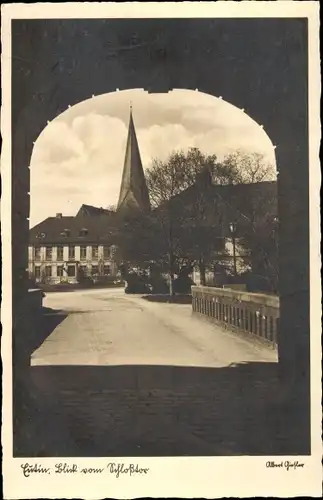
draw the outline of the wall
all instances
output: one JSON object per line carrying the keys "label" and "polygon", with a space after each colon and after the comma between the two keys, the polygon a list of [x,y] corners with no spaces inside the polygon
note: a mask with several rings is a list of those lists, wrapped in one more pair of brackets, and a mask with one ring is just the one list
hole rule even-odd
{"label": "wall", "polygon": [[28,315],[33,314],[40,314],[43,303],[43,294],[41,290],[37,289],[29,289],[24,301],[22,303],[22,313],[28,313]]}
{"label": "wall", "polygon": [[278,343],[278,323],[280,307],[279,306],[279,298],[276,296],[271,296],[263,294],[254,294],[243,291],[238,291],[230,289],[225,289],[210,287],[192,286],[192,306],[193,312],[207,317],[217,323],[239,333],[256,336],[257,338],[274,345]]}

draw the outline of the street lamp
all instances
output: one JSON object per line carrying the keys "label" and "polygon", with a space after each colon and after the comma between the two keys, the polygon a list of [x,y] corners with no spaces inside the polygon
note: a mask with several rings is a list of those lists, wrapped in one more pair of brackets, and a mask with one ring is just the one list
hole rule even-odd
{"label": "street lamp", "polygon": [[236,237],[235,239],[236,233],[236,223],[234,222],[230,222],[229,227],[232,236],[233,252],[233,257],[234,271],[234,275],[237,276],[237,271],[236,252]]}

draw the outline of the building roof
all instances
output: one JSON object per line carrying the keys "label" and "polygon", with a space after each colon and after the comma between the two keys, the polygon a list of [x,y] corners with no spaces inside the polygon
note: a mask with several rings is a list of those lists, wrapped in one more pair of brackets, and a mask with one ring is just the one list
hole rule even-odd
{"label": "building roof", "polygon": [[138,143],[131,110],[130,113],[130,117],[124,164],[121,184],[118,205],[118,211],[124,211],[124,209],[138,209],[145,211],[150,209],[150,204],[148,191],[142,165]]}
{"label": "building roof", "polygon": [[[230,237],[229,223],[232,222],[237,222],[237,235],[245,233],[245,228],[249,226],[254,213],[258,211],[262,213],[277,214],[278,210],[277,203],[277,183],[274,181],[265,181],[265,182],[245,184],[217,185],[210,183],[202,184],[198,182],[173,198],[174,209],[176,212],[176,205],[184,207],[188,207],[187,216],[192,218],[192,223],[197,214],[202,213],[202,219],[199,224],[201,226],[217,225],[222,236],[225,237]],[[203,205],[199,208],[199,201]]]}
{"label": "building roof", "polygon": [[243,222],[243,220],[248,221],[253,214],[258,211],[262,213],[273,213],[277,214],[278,210],[277,183],[274,181],[264,181],[266,182],[230,185],[216,185],[212,187],[215,196],[225,207],[224,212],[229,219]]}
{"label": "building roof", "polygon": [[35,226],[30,230],[30,243],[34,245],[59,244],[66,244],[70,243],[77,244],[88,244],[92,243],[113,244],[115,239],[115,235],[116,227],[112,215],[102,214],[94,217],[79,215],[75,217],[71,216],[67,216],[49,217]]}
{"label": "building roof", "polygon": [[100,207],[91,206],[91,205],[82,204],[77,214],[76,213],[76,217],[83,216],[96,216],[104,214],[113,216],[115,213],[114,211]]}
{"label": "building roof", "polygon": [[213,187],[215,195],[224,208],[223,213],[224,214],[223,221],[227,233],[230,222],[236,222],[236,228],[237,235],[243,235],[251,222],[256,220],[258,215],[263,219],[264,215],[271,217],[277,215],[278,209],[277,182],[266,181],[257,183],[217,186]]}
{"label": "building roof", "polygon": [[[192,219],[194,218],[194,204],[199,197],[207,201],[203,224],[206,228],[215,225],[219,228],[219,236],[226,237],[230,236],[229,226],[230,222],[237,222],[237,236],[243,233],[245,228],[250,222],[253,210],[261,209],[261,213],[277,213],[277,182],[262,182],[253,184],[223,185],[207,185],[195,184],[178,195],[173,199],[173,203],[188,207],[188,213],[191,209]],[[34,245],[59,244],[110,244],[115,244],[120,219],[119,214],[108,210],[86,205],[82,205],[76,216],[62,216],[58,213],[56,217],[50,217],[38,224],[30,230],[30,243]],[[156,211],[163,209],[163,207],[158,207]]]}

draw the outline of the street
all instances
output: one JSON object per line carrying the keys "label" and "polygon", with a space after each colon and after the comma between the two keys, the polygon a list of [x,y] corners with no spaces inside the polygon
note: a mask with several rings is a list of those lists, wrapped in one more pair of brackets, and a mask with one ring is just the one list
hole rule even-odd
{"label": "street", "polygon": [[191,305],[172,304],[148,302],[139,296],[125,294],[123,289],[102,289],[87,291],[77,291],[70,293],[56,293],[48,294],[44,301],[44,306],[56,310],[63,310],[68,316],[32,356],[32,365],[156,365],[179,366],[222,367],[235,363],[258,361],[277,361],[276,351],[259,344],[254,344],[191,315]]}
{"label": "street", "polygon": [[190,305],[149,302],[139,296],[125,295],[123,290],[102,289],[48,294],[44,301],[48,318],[55,318],[55,326],[39,347],[31,354],[30,387],[34,400],[34,415],[29,420],[23,432],[33,438],[29,440],[29,456],[133,456],[230,455],[269,453],[274,445],[267,433],[267,407],[276,387],[277,353],[263,344],[246,340],[192,315]]}

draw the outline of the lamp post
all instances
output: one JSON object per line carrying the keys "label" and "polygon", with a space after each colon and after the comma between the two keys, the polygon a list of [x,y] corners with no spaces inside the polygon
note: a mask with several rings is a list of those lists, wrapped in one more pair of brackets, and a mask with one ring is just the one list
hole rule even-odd
{"label": "lamp post", "polygon": [[237,271],[236,252],[236,237],[235,239],[236,233],[236,223],[234,222],[230,222],[229,227],[232,236],[233,252],[233,257],[234,271],[234,275],[237,276]]}

